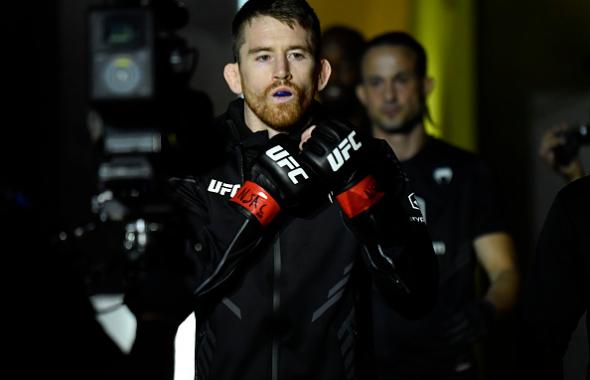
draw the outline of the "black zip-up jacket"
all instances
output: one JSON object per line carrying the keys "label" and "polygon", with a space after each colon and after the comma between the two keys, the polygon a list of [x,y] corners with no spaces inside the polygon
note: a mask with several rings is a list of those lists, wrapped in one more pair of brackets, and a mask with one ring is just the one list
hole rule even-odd
{"label": "black zip-up jacket", "polygon": [[[386,179],[393,184],[386,194],[388,211],[377,217],[383,244],[373,241],[364,246],[346,226],[338,206],[327,198],[302,215],[281,214],[262,234],[243,230],[253,227],[228,201],[248,177],[250,163],[268,138],[266,132],[252,133],[243,122],[243,100],[235,100],[216,123],[214,129],[222,134],[223,153],[210,159],[210,168],[195,176],[172,179],[171,183],[187,218],[188,250],[194,267],[189,281],[198,323],[196,358],[197,379],[258,380],[269,379],[367,379],[369,367],[364,359],[362,368],[358,364],[370,350],[369,346],[360,347],[359,338],[370,320],[359,323],[361,315],[367,317],[368,307],[358,305],[369,291],[368,272],[396,309],[412,318],[427,312],[433,304],[437,280],[436,262],[425,226],[409,192],[407,178]],[[390,152],[387,162],[378,165],[382,169],[398,163]],[[321,118],[319,106],[314,104],[311,121]],[[302,127],[295,127],[291,134],[298,139]]]}

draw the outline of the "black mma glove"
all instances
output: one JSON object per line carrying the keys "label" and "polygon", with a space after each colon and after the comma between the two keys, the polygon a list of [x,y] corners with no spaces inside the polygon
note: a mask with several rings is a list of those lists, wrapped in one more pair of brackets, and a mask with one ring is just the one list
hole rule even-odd
{"label": "black mma glove", "polygon": [[242,260],[246,260],[265,237],[265,232],[279,215],[285,210],[296,208],[307,199],[313,190],[314,180],[295,158],[298,142],[284,134],[278,134],[266,142],[266,143],[254,157],[248,160],[251,167],[246,167],[246,181],[229,201],[230,206],[238,211],[234,216],[223,223],[206,226],[194,239],[205,252],[195,256],[203,262],[195,266],[202,271],[195,275],[199,282],[194,287],[193,295],[202,299],[216,297],[214,301],[206,304],[214,305],[223,294],[214,290],[232,279]]}
{"label": "black mma glove", "polygon": [[269,140],[265,148],[255,161],[250,171],[250,177],[231,199],[234,204],[239,206],[238,210],[247,217],[256,221],[263,227],[268,226],[282,210],[296,208],[310,196],[314,187],[311,175],[296,159],[298,151],[296,142],[284,134],[278,134]]}
{"label": "black mma glove", "polygon": [[304,145],[300,155],[302,163],[312,171],[334,192],[336,200],[345,216],[344,222],[364,246],[363,258],[377,285],[398,312],[409,318],[423,316],[434,304],[437,286],[437,263],[423,218],[416,203],[407,178],[386,141],[364,137],[348,123],[335,120],[319,121]]}
{"label": "black mma glove", "polygon": [[336,120],[328,120],[318,123],[311,136],[303,145],[301,159],[317,176],[323,180],[328,189],[334,192],[336,200],[344,213],[349,219],[353,218],[367,210],[380,201],[384,194],[379,188],[376,180],[368,171],[366,161],[368,156],[367,149],[368,142],[350,124]]}
{"label": "black mma glove", "polygon": [[[335,195],[335,199],[345,216],[345,223],[366,246],[368,255],[366,259],[379,276],[390,278],[401,288],[407,288],[396,272],[394,263],[383,251],[384,235],[377,221],[385,210],[377,206],[385,195],[374,176],[369,173],[367,160],[369,156],[367,139],[365,139],[348,123],[336,120],[326,120],[317,124],[310,137],[303,145],[300,156],[303,163],[313,171]],[[386,232],[391,236],[391,230]]]}

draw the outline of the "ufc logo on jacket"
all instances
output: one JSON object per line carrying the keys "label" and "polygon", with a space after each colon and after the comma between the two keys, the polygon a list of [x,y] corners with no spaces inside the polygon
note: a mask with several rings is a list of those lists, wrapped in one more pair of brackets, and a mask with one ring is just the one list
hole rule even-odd
{"label": "ufc logo on jacket", "polygon": [[328,161],[333,171],[335,172],[340,169],[344,162],[350,159],[349,151],[351,148],[355,151],[359,149],[363,145],[353,139],[356,134],[356,131],[352,131],[346,138],[339,143],[338,147],[334,148],[332,152],[328,156]]}
{"label": "ufc logo on jacket", "polygon": [[274,161],[281,167],[285,167],[285,166],[289,169],[288,176],[293,184],[298,184],[299,182],[296,176],[301,176],[305,179],[309,178],[307,174],[304,169],[300,167],[299,163],[281,146],[277,145],[266,151],[266,155]]}

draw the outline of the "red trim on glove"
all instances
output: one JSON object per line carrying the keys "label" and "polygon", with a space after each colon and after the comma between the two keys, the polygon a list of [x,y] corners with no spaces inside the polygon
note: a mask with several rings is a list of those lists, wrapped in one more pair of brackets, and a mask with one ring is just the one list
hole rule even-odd
{"label": "red trim on glove", "polygon": [[247,180],[242,187],[238,191],[230,200],[247,209],[260,223],[264,227],[268,225],[276,216],[280,210],[280,206],[272,196],[264,189],[255,183]]}
{"label": "red trim on glove", "polygon": [[378,190],[376,179],[370,175],[354,185],[350,188],[336,196],[336,199],[345,215],[349,218],[352,218],[368,209],[378,202],[384,195],[384,192]]}

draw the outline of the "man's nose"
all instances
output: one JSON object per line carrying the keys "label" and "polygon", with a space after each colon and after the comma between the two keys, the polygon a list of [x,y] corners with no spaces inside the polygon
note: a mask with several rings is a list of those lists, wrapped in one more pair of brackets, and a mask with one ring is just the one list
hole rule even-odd
{"label": "man's nose", "polygon": [[384,87],[384,98],[389,101],[394,100],[395,100],[397,96],[395,87],[393,83],[386,83]]}
{"label": "man's nose", "polygon": [[274,79],[287,80],[291,79],[291,76],[289,64],[287,57],[281,56],[279,56],[275,62],[274,75]]}

